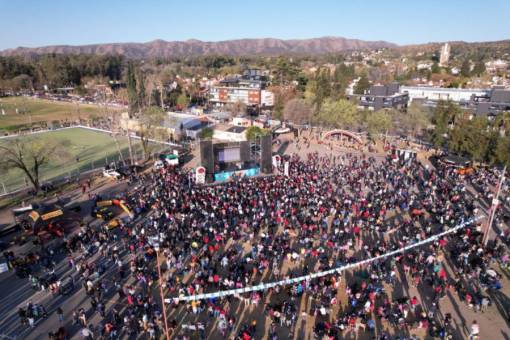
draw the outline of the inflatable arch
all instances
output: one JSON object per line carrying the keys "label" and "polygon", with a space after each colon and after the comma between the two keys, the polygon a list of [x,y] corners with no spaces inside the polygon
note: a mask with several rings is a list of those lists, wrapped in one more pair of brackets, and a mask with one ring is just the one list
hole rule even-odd
{"label": "inflatable arch", "polygon": [[337,135],[345,136],[351,138],[351,139],[359,144],[363,144],[363,142],[361,138],[355,134],[346,130],[336,129],[334,130],[329,131],[321,138],[324,140],[332,136]]}

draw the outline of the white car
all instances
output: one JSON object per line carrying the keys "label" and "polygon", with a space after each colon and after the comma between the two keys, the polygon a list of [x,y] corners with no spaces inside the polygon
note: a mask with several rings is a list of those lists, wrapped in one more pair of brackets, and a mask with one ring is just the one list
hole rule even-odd
{"label": "white car", "polygon": [[121,174],[115,170],[113,169],[103,170],[103,176],[106,177],[110,178],[119,179],[121,176]]}
{"label": "white car", "polygon": [[158,160],[154,163],[154,168],[158,170],[164,168],[165,166],[166,165],[162,162],[164,161]]}

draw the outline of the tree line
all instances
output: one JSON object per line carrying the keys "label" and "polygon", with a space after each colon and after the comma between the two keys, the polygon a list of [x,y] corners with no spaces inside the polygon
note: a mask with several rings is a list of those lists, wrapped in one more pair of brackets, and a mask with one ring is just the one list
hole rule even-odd
{"label": "tree line", "polygon": [[460,155],[468,157],[475,161],[488,164],[505,164],[510,165],[510,112],[504,112],[494,117],[480,116],[473,116],[469,113],[464,111],[456,104],[450,101],[440,101],[433,112],[432,121],[434,128],[430,136],[431,142],[438,148],[445,148],[450,151]]}
{"label": "tree line", "polygon": [[40,89],[47,85],[52,88],[56,87],[73,86],[80,86],[86,77],[101,77],[110,80],[122,80],[124,59],[121,55],[80,55],[46,54],[48,55],[32,56],[28,57],[16,56],[0,57],[0,88],[6,89],[19,90],[25,89],[29,90],[34,89]]}

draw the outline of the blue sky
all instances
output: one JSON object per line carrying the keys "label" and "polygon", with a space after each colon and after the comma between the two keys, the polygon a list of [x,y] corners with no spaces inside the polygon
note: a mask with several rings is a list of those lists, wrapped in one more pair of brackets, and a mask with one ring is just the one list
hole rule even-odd
{"label": "blue sky", "polygon": [[122,0],[0,0],[0,49],[22,46],[30,47],[61,44],[74,45],[113,42],[145,42],[157,39],[172,40],[185,40],[191,38],[208,41],[226,40],[230,39],[271,37],[284,39],[329,36],[339,36],[369,40],[385,40],[399,44],[406,44],[456,40],[483,41],[510,39],[510,25],[508,21],[510,10],[510,0],[428,0],[424,1],[376,0],[336,0],[293,1],[281,0],[226,1],[218,0],[165,0]]}

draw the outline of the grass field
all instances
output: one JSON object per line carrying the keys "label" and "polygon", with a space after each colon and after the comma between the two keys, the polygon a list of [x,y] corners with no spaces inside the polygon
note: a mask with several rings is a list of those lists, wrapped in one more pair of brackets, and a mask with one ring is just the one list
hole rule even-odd
{"label": "grass field", "polygon": [[[41,99],[37,99],[29,97],[6,97],[0,99],[0,130],[12,130],[19,126],[30,124],[30,118],[33,124],[44,121],[63,120],[77,120],[78,116],[84,119],[92,115],[101,116],[105,110],[96,105],[84,104],[80,104],[78,108],[76,103],[52,101]],[[118,107],[109,110],[119,111]],[[2,108],[6,114],[2,115]],[[21,112],[16,114],[16,109]]]}
{"label": "grass field", "polygon": [[[21,137],[22,138],[35,138],[45,140],[53,139],[63,145],[69,154],[67,161],[53,161],[41,169],[41,178],[43,182],[55,178],[69,175],[73,176],[85,171],[100,167],[105,165],[107,161],[119,160],[120,155],[114,139],[109,134],[90,130],[82,128],[71,128],[55,131],[38,133],[33,135]],[[0,174],[0,195],[4,190],[1,184],[5,185],[8,192],[18,189],[25,186],[25,181],[23,173],[19,170],[13,169],[5,173]],[[117,137],[119,147],[123,156],[127,158],[129,153],[127,138],[123,137]],[[139,159],[141,159],[141,148],[139,140],[133,139],[134,150],[137,154]],[[0,144],[4,144],[9,143],[9,138],[7,139],[0,139]]]}

